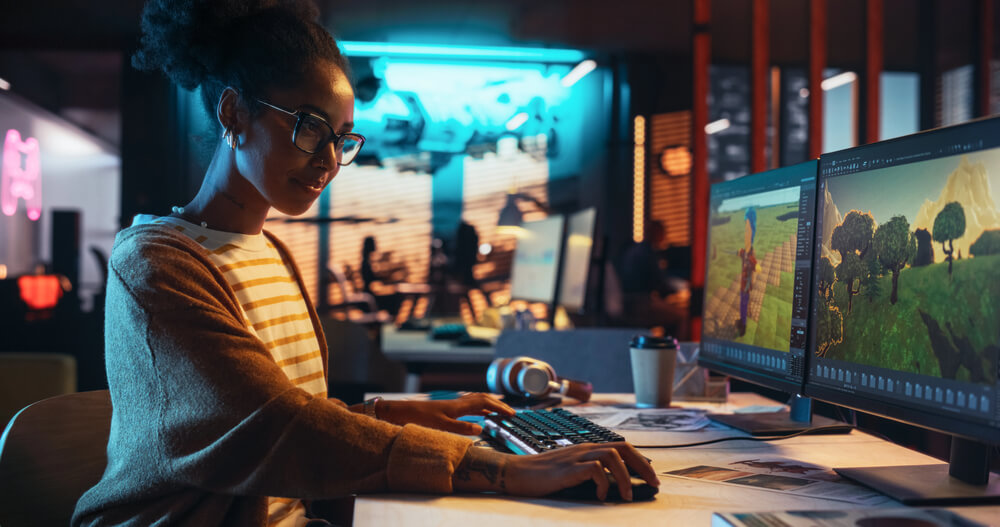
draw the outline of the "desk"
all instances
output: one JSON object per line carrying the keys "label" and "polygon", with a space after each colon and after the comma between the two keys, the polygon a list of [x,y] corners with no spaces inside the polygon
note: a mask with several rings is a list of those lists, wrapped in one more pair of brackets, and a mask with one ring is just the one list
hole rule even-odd
{"label": "desk", "polygon": [[[661,475],[660,491],[655,500],[648,502],[619,504],[483,495],[434,496],[402,494],[365,495],[356,497],[354,507],[354,525],[358,527],[391,525],[430,526],[452,525],[477,527],[615,525],[643,527],[657,525],[684,526],[709,526],[713,512],[842,509],[851,505],[841,501],[796,496],[770,491]],[[938,463],[935,459],[858,431],[848,434],[821,436],[805,436],[773,442],[728,442],[683,449],[640,449],[652,462],[658,474],[680,463],[691,465],[717,465],[726,460],[771,457],[786,457],[825,467],[896,465]],[[683,406],[710,407],[719,411],[754,404],[774,405],[773,401],[754,394],[734,393],[724,405],[701,403]],[[952,509],[974,520],[989,525],[1000,525],[1000,507],[965,507]],[[595,394],[594,402],[622,401],[623,395]],[[698,434],[691,434],[693,442]]]}
{"label": "desk", "polygon": [[[383,325],[381,331],[381,342],[383,353],[387,358],[403,363],[408,371],[403,391],[412,393],[420,390],[420,375],[425,367],[430,364],[482,364],[484,379],[486,368],[494,356],[494,346],[460,346],[450,340],[432,340],[426,331],[401,331],[391,325]],[[474,328],[469,328],[472,337],[485,338],[472,332]]]}

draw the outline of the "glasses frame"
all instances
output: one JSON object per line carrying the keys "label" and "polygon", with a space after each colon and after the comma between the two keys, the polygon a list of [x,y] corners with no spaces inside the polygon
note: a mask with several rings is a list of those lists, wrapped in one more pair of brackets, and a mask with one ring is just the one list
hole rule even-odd
{"label": "glasses frame", "polygon": [[[292,134],[292,142],[295,147],[301,151],[308,154],[315,154],[331,142],[335,144],[340,143],[342,139],[347,138],[354,139],[359,143],[355,157],[345,164],[338,160],[336,161],[339,166],[346,166],[353,163],[365,142],[365,137],[359,133],[349,132],[341,134],[336,133],[333,128],[326,119],[321,116],[314,113],[301,110],[293,110],[276,105],[260,99],[256,99],[258,103],[262,104],[270,108],[295,117],[296,119]],[[319,143],[314,151],[307,150],[299,146],[296,141],[302,121],[307,116],[317,119],[327,126],[329,130],[329,136],[324,140]]]}

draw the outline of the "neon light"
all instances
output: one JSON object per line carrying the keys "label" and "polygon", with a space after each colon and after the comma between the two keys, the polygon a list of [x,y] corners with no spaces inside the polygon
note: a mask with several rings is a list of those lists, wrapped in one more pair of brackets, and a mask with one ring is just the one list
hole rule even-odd
{"label": "neon light", "polygon": [[36,138],[30,137],[23,141],[18,130],[10,129],[6,135],[4,143],[2,169],[0,176],[0,208],[5,215],[13,216],[17,208],[18,198],[23,198],[26,205],[27,215],[32,221],[37,221],[41,215],[41,184],[39,143]]}
{"label": "neon light", "polygon": [[2,78],[0,78],[0,89],[5,90],[10,90],[11,86],[10,82]]}
{"label": "neon light", "polygon": [[340,44],[345,55],[359,57],[401,56],[406,57],[433,57],[463,59],[478,59],[537,62],[557,62],[574,63],[582,61],[585,57],[583,51],[567,49],[478,46],[439,45],[427,45],[371,42],[341,41]]}
{"label": "neon light", "polygon": [[644,238],[645,200],[645,145],[646,141],[645,118],[638,114],[634,119],[634,155],[633,164],[633,240],[637,243],[642,242]]}

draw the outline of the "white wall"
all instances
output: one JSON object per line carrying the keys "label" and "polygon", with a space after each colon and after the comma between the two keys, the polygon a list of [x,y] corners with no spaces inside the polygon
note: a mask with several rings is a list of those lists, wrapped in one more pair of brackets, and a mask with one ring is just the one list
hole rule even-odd
{"label": "white wall", "polygon": [[20,200],[14,217],[0,216],[0,260],[0,264],[7,266],[9,277],[30,271],[36,261],[50,262],[51,214],[52,209],[73,209],[81,211],[80,295],[87,309],[92,295],[100,285],[103,274],[89,248],[95,246],[109,254],[118,225],[120,210],[121,163],[118,149],[61,118],[9,92],[0,92],[0,142],[9,129],[17,129],[23,139],[34,136],[39,142],[42,188],[42,214],[34,228],[28,227],[24,203]]}

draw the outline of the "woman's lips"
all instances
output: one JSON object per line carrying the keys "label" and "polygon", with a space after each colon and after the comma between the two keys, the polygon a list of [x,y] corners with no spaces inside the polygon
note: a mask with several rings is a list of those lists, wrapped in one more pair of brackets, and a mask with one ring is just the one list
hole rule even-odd
{"label": "woman's lips", "polygon": [[326,182],[326,178],[315,180],[310,180],[294,179],[295,182],[309,190],[316,192],[321,192],[325,186]]}

